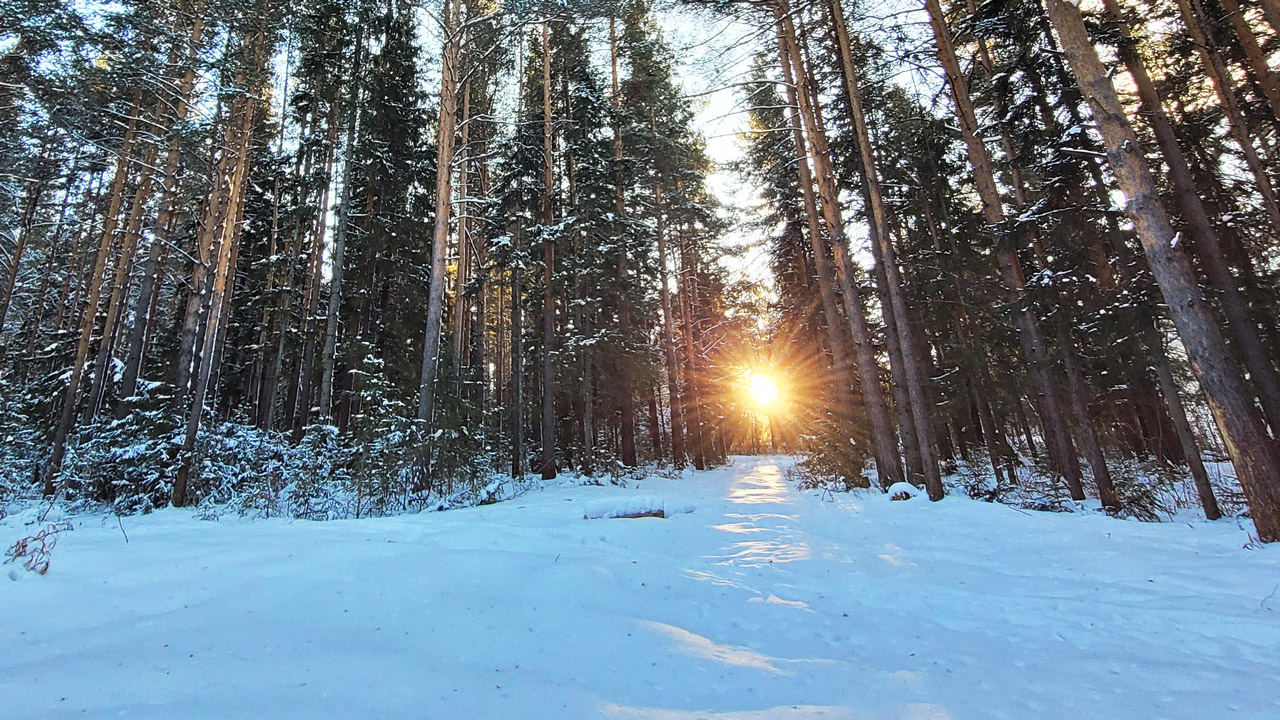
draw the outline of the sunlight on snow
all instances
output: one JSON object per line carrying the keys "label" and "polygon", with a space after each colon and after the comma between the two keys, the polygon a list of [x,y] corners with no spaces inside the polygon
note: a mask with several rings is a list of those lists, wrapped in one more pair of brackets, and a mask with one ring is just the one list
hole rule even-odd
{"label": "sunlight on snow", "polygon": [[746,648],[718,644],[708,638],[669,624],[653,621],[639,621],[645,626],[675,641],[686,654],[732,666],[751,668],[779,675],[787,675],[791,673],[779,669],[773,665],[774,659]]}
{"label": "sunlight on snow", "polygon": [[746,541],[733,544],[724,549],[730,554],[722,556],[710,556],[709,559],[714,559],[718,564],[745,567],[754,567],[812,559],[812,551],[806,543],[798,543],[775,541]]}
{"label": "sunlight on snow", "polygon": [[732,502],[742,504],[788,504],[792,502],[787,486],[780,471],[775,467],[760,468],[735,482],[730,491],[729,498]]}
{"label": "sunlight on snow", "polygon": [[797,600],[785,600],[771,593],[767,598],[755,597],[749,599],[748,602],[764,603],[782,605],[812,612],[807,603]]}
{"label": "sunlight on snow", "polygon": [[714,585],[724,587],[730,587],[761,595],[760,591],[735,580],[717,575],[709,572],[698,570],[684,569],[685,575],[694,580],[709,582]]}
{"label": "sunlight on snow", "polygon": [[879,558],[895,566],[915,566],[915,564],[905,560],[904,561],[902,548],[892,543],[885,544],[885,552],[878,555]]}
{"label": "sunlight on snow", "polygon": [[750,523],[746,522],[740,522],[736,523],[729,523],[712,526],[713,529],[736,534],[743,534],[763,532],[768,528],[757,527]]}

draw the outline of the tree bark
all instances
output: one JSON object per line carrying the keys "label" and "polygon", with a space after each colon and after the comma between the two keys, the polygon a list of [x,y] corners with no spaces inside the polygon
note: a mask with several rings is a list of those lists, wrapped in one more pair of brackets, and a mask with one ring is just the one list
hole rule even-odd
{"label": "tree bark", "polygon": [[435,388],[441,338],[444,291],[446,280],[448,236],[452,198],[452,189],[461,41],[460,21],[462,0],[443,0],[442,13],[445,37],[442,58],[439,121],[437,148],[436,212],[431,254],[431,269],[417,412],[418,419],[429,424],[433,421]]}
{"label": "tree bark", "polygon": [[1151,361],[1177,435],[1179,439],[1205,515],[1207,520],[1217,520],[1223,516],[1217,501],[1199,450],[1198,444],[1188,419],[1161,340],[1154,328],[1149,328],[1144,332],[1151,357]]}
{"label": "tree bark", "polygon": [[[115,342],[121,311],[128,290],[138,242],[141,235],[142,218],[154,175],[153,168],[158,152],[154,144],[148,146],[141,161],[138,181],[131,206],[124,223],[124,236],[114,272],[111,279],[112,289],[108,299],[102,334],[94,364],[94,376],[85,411],[85,421],[94,419],[103,400],[106,389],[106,380],[114,354]],[[155,108],[157,116],[164,110],[162,105]]]}
{"label": "tree bark", "polygon": [[323,419],[332,418],[334,377],[342,300],[346,243],[351,223],[351,198],[354,179],[353,162],[355,139],[359,126],[359,116],[362,109],[359,80],[363,56],[363,30],[358,30],[355,41],[356,46],[351,85],[352,101],[348,109],[343,155],[342,188],[337,211],[337,224],[332,255],[332,265],[322,359],[322,377],[318,404]]}
{"label": "tree bark", "polygon": [[[127,341],[127,353],[120,390],[122,399],[135,395],[147,348],[148,329],[153,319],[152,315],[159,283],[157,282],[172,238],[172,229],[176,208],[175,199],[179,180],[178,173],[181,162],[181,139],[175,135],[169,139],[162,174],[163,180],[153,239],[143,266],[138,296],[133,307],[133,322]],[[172,102],[172,118],[165,128],[170,131],[185,121],[188,114],[196,74],[193,64],[201,46],[204,34],[206,0],[200,0],[195,10],[187,43],[185,67]],[[122,402],[120,412],[125,409]]]}
{"label": "tree bark", "polygon": [[790,56],[780,48],[780,63],[783,73],[790,125],[796,156],[796,165],[805,213],[808,233],[828,337],[835,369],[836,398],[842,411],[842,419],[849,422],[855,417],[858,405],[851,388],[851,375],[853,364],[844,322],[837,306],[836,287],[830,254],[822,235],[819,212],[813,184],[808,148],[804,133]]}
{"label": "tree bark", "polygon": [[[629,368],[623,368],[618,384],[617,396],[620,413],[620,452],[623,466],[636,467],[634,382]],[[613,148],[617,181],[615,211],[619,218],[625,218],[625,191],[621,169],[623,150],[621,132],[618,123],[621,99],[619,88],[618,61],[618,50],[615,19],[610,17],[610,42],[612,85],[612,101],[614,109],[614,133]],[[624,243],[619,251],[617,263],[617,275],[619,282],[618,302],[619,332],[626,343],[631,331],[631,313],[625,290],[629,275],[627,250]]]}
{"label": "tree bark", "polygon": [[[224,154],[234,158],[230,174],[216,188],[207,217],[217,236],[218,257],[210,294],[208,319],[205,324],[200,354],[195,357],[199,364],[192,392],[178,469],[171,494],[171,504],[178,508],[185,504],[189,481],[194,460],[194,450],[215,360],[215,345],[222,320],[226,294],[232,290],[231,265],[238,244],[240,227],[238,222],[247,177],[256,106],[255,87],[251,87],[233,102],[224,144]],[[265,61],[266,28],[260,26],[245,54],[249,67],[241,70],[235,86],[243,87],[252,72],[256,86]],[[266,24],[266,0],[262,1],[259,23]]]}
{"label": "tree bark", "polygon": [[3,333],[4,323],[10,307],[21,265],[21,261],[32,230],[39,203],[46,187],[45,183],[33,179],[25,183],[23,210],[13,251],[10,256],[8,273],[6,275],[5,286],[0,297],[0,334]]}
{"label": "tree bark", "polygon": [[1280,121],[1280,83],[1269,66],[1253,29],[1244,15],[1242,9],[1237,0],[1218,0],[1224,11],[1242,50],[1248,67],[1258,85],[1262,90],[1274,116]]}
{"label": "tree bark", "polygon": [[685,370],[686,390],[683,397],[686,403],[683,414],[688,422],[690,453],[695,469],[704,470],[707,466],[707,446],[709,430],[704,422],[701,398],[701,379],[699,369],[699,355],[697,339],[699,325],[697,321],[697,299],[698,295],[696,270],[692,262],[692,254],[684,234],[677,233],[681,265],[679,281],[684,330],[686,362]]}
{"label": "tree bark", "polygon": [[330,198],[333,188],[334,167],[340,117],[337,86],[335,88],[326,122],[327,130],[323,148],[323,181],[317,213],[313,221],[307,280],[304,287],[301,326],[303,349],[295,382],[296,400],[292,407],[294,412],[293,438],[295,442],[301,439],[310,421],[311,412],[317,399],[314,392],[318,316],[323,279],[324,253],[327,243]]}
{"label": "tree bark", "polygon": [[460,137],[460,150],[459,173],[457,185],[460,211],[457,223],[457,267],[455,275],[452,317],[452,354],[460,391],[465,368],[469,359],[466,352],[468,314],[466,288],[471,276],[472,256],[469,233],[468,182],[471,105],[471,83],[469,79],[464,85]]}
{"label": "tree bark", "polygon": [[551,235],[554,222],[553,194],[554,184],[553,123],[551,101],[551,56],[549,23],[545,20],[542,24],[543,54],[543,134],[544,178],[541,202],[542,210],[544,265],[542,356],[542,395],[541,432],[542,454],[541,473],[544,480],[554,479],[557,475],[556,456],[554,350],[555,340],[555,297],[553,289],[555,257],[555,244]]}
{"label": "tree bark", "polygon": [[654,186],[654,198],[656,217],[656,235],[661,297],[663,348],[667,374],[671,433],[672,463],[675,468],[684,468],[686,459],[683,415],[673,318],[671,306],[663,196],[660,183]]}

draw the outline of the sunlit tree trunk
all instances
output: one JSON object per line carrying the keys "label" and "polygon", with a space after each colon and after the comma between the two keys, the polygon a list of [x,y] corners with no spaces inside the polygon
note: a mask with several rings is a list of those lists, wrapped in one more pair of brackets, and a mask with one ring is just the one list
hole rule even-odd
{"label": "sunlit tree trunk", "polygon": [[459,165],[457,191],[460,210],[456,229],[457,265],[455,274],[452,316],[452,354],[459,385],[463,382],[464,369],[469,360],[466,351],[468,315],[466,287],[471,277],[472,256],[469,232],[468,184],[471,104],[471,81],[464,83],[460,134]]}
{"label": "sunlit tree trunk", "polygon": [[681,266],[679,282],[684,330],[685,356],[685,405],[683,416],[688,422],[688,435],[689,450],[695,469],[702,470],[707,467],[707,445],[710,439],[709,427],[704,421],[701,392],[700,356],[697,339],[700,326],[697,316],[698,306],[698,287],[696,271],[688,238],[685,233],[677,233]]}
{"label": "sunlit tree trunk", "polygon": [[1239,145],[1247,166],[1253,176],[1265,209],[1275,231],[1280,233],[1280,201],[1270,178],[1254,144],[1253,132],[1239,103],[1236,85],[1217,46],[1204,30],[1205,18],[1196,0],[1177,0],[1177,4],[1189,37],[1199,53],[1206,73],[1212,82],[1231,133]]}
{"label": "sunlit tree trunk", "polygon": [[1280,83],[1268,64],[1266,56],[1261,48],[1257,37],[1237,0],[1218,0],[1224,11],[1242,50],[1248,67],[1258,85],[1265,96],[1273,115],[1280,121]]}
{"label": "sunlit tree trunk", "polygon": [[851,388],[851,375],[853,365],[845,323],[837,306],[836,283],[829,251],[823,237],[820,225],[821,220],[815,194],[807,142],[805,138],[789,54],[780,49],[780,63],[783,73],[790,126],[796,153],[796,165],[806,219],[809,240],[814,258],[814,268],[835,370],[834,385],[841,418],[849,422],[857,413],[858,404]]}
{"label": "sunlit tree trunk", "polygon": [[656,233],[661,299],[663,343],[663,350],[667,374],[671,433],[672,463],[675,468],[685,467],[684,425],[675,338],[670,292],[667,245],[662,189],[659,183],[655,188]]}

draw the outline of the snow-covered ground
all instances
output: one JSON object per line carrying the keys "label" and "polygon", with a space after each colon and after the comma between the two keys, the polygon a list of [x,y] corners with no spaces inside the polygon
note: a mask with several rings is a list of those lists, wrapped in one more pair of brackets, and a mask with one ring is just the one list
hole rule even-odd
{"label": "snow-covered ground", "polygon": [[[553,486],[501,505],[360,521],[199,521],[183,510],[124,519],[128,544],[114,518],[83,519],[61,537],[45,577],[7,565],[0,577],[0,716],[9,720],[70,717],[191,718],[782,718],[933,720],[972,718],[1280,718],[1280,547],[1243,549],[1249,537],[1235,523],[1145,524],[1089,516],[1030,513],[958,498],[891,502],[885,496],[802,493],[788,486],[785,458],[737,458],[731,467],[674,480],[648,479],[631,488]],[[634,495],[692,512],[637,519],[584,519],[586,507],[631,506]],[[31,531],[11,516],[0,524],[5,546]]]}

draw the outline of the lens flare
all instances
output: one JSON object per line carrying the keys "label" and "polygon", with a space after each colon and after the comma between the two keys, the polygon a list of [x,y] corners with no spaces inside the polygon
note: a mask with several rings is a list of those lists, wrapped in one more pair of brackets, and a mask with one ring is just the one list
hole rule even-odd
{"label": "lens flare", "polygon": [[776,402],[780,394],[779,390],[775,382],[769,376],[753,372],[747,376],[747,391],[756,404],[765,409]]}

